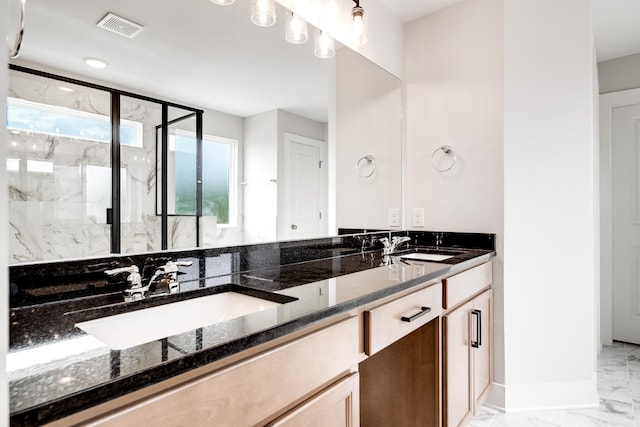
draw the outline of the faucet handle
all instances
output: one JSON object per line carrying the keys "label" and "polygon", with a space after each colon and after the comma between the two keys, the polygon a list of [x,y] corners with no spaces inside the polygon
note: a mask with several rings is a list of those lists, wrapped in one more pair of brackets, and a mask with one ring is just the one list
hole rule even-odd
{"label": "faucet handle", "polygon": [[383,245],[386,248],[390,247],[389,239],[386,237],[382,237],[384,238],[380,238],[379,240]]}
{"label": "faucet handle", "polygon": [[178,272],[178,267],[183,266],[190,266],[194,263],[191,261],[180,261],[176,262],[172,261],[167,261],[163,266],[159,267],[159,270],[161,270],[165,273],[171,273]]}
{"label": "faucet handle", "polygon": [[130,266],[117,268],[113,269],[105,270],[104,273],[111,276],[123,273],[139,273],[139,269],[136,265],[132,265]]}
{"label": "faucet handle", "polygon": [[130,283],[132,288],[142,287],[142,280],[141,276],[139,272],[139,268],[135,265],[130,265],[132,266],[116,268],[116,269],[105,270],[104,273],[110,276],[112,276],[123,273],[129,273],[127,277],[128,282]]}

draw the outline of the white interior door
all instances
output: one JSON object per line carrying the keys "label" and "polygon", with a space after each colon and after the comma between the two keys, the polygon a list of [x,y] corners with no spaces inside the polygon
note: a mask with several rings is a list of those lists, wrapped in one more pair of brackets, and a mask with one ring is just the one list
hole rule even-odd
{"label": "white interior door", "polygon": [[613,246],[612,251],[613,283],[613,339],[616,340],[640,344],[640,98],[636,104],[624,105],[613,108],[611,117],[612,155],[612,197],[613,205],[612,216]]}
{"label": "white interior door", "polygon": [[288,133],[285,136],[285,192],[284,196],[285,214],[284,230],[282,234],[284,238],[293,239],[317,237],[326,235],[326,205],[327,201],[326,188],[326,166],[324,158],[324,142]]}

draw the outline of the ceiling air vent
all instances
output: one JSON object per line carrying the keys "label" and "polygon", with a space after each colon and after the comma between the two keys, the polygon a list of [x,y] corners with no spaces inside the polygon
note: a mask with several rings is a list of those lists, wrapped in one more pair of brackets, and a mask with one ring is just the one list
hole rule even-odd
{"label": "ceiling air vent", "polygon": [[96,26],[129,38],[132,38],[139,34],[144,28],[143,26],[134,22],[112,13],[107,13],[97,24]]}

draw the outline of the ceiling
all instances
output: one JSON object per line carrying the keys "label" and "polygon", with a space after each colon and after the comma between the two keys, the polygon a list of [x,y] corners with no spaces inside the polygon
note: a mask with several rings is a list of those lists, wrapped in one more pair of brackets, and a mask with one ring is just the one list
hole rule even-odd
{"label": "ceiling", "polygon": [[[640,53],[640,0],[591,0],[593,7],[593,21],[597,56],[599,62],[630,55]],[[409,22],[457,3],[462,0],[381,0],[396,16],[404,22]]]}
{"label": "ceiling", "polygon": [[598,61],[601,62],[633,54],[640,53],[640,0],[592,0],[593,8],[593,17],[595,38]]}
{"label": "ceiling", "polygon": [[[164,2],[153,0],[28,0],[27,5],[27,26],[20,58],[15,62],[37,63],[59,70],[64,74],[81,75],[83,79],[105,82],[111,86],[186,104],[193,107],[212,109],[244,117],[278,108],[323,122],[327,120],[330,61],[318,59],[313,54],[313,35],[310,27],[310,40],[303,45],[293,45],[284,41],[284,20],[282,14],[274,27],[259,28],[249,22],[249,0],[237,0],[232,6],[218,6],[206,0],[187,0]],[[594,28],[598,60],[603,61],[640,52],[640,0],[593,0]],[[462,0],[380,0],[405,23],[453,5]],[[146,26],[144,30],[132,40],[97,28],[95,23],[108,12],[114,12]],[[82,60],[85,55],[105,58],[111,64],[104,70],[89,69]]]}
{"label": "ceiling", "polygon": [[[284,12],[281,11],[275,26],[264,28],[254,25],[250,20],[250,0],[238,0],[230,6],[219,6],[207,0],[158,1],[154,0],[28,0],[24,40],[18,61],[11,61],[21,65],[41,64],[54,69],[54,73],[75,76],[112,87],[183,104],[192,107],[210,109],[245,117],[276,109],[280,109],[322,122],[327,122],[330,61],[314,57],[313,32],[307,44],[295,45],[285,41]],[[96,23],[108,13],[112,12],[146,27],[132,39],[97,27]],[[92,69],[82,61],[85,56],[102,58],[109,63],[105,69]]]}
{"label": "ceiling", "polygon": [[[624,56],[640,53],[640,0],[591,0],[593,7],[593,24],[598,62],[606,61]],[[381,0],[402,22],[409,22],[459,2],[462,0]]]}

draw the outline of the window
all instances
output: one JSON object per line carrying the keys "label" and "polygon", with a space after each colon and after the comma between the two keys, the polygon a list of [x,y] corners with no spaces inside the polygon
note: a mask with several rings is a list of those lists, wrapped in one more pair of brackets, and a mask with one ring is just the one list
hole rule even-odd
{"label": "window", "polygon": [[[59,106],[50,105],[12,98],[7,98],[6,116],[7,128],[13,130],[99,142],[111,142],[111,122],[109,116],[77,110]],[[120,141],[121,145],[136,147],[143,147],[142,135],[143,129],[142,123],[128,120],[121,120]]]}
{"label": "window", "polygon": [[[218,225],[235,226],[237,191],[237,141],[208,135],[203,135],[202,168],[203,172],[202,195],[203,216],[216,216]],[[196,209],[196,141],[194,132],[176,131],[174,135],[169,135],[169,151],[174,154],[175,215],[196,215]]]}

